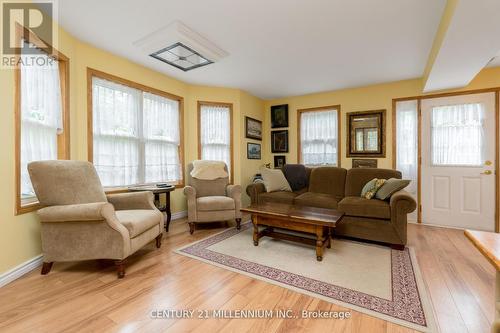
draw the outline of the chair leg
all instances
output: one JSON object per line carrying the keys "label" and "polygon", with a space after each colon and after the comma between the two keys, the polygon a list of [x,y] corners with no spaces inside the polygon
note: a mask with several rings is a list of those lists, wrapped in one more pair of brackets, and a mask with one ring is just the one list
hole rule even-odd
{"label": "chair leg", "polygon": [[189,225],[190,230],[189,231],[191,235],[194,233],[195,229],[195,224],[194,222],[190,222]]}
{"label": "chair leg", "polygon": [[41,275],[47,275],[50,271],[53,265],[53,262],[43,262],[43,263],[41,271]]}
{"label": "chair leg", "polygon": [[241,228],[241,218],[237,218],[235,219],[236,221],[236,226],[237,230],[240,230]]}
{"label": "chair leg", "polygon": [[117,270],[117,275],[119,279],[123,278],[125,275],[124,260],[115,260],[115,266]]}
{"label": "chair leg", "polygon": [[156,242],[156,247],[159,248],[161,247],[162,238],[162,234],[159,235],[155,238]]}

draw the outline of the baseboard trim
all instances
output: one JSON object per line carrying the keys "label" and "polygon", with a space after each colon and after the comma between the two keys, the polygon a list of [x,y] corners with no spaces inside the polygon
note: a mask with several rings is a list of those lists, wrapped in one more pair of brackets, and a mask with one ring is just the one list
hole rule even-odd
{"label": "baseboard trim", "polygon": [[181,211],[173,213],[172,212],[171,219],[173,220],[180,219],[186,217],[187,217],[187,210],[183,210],[185,211]]}
{"label": "baseboard trim", "polygon": [[0,288],[15,280],[35,269],[41,265],[43,261],[43,257],[41,254],[19,265],[4,273],[0,274]]}

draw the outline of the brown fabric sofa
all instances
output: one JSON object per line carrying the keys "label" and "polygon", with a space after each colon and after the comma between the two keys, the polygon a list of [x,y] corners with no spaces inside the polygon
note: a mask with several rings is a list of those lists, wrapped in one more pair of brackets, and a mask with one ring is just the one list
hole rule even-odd
{"label": "brown fabric sofa", "polygon": [[335,228],[335,235],[363,239],[391,244],[392,248],[403,249],[407,242],[407,214],[415,210],[416,203],[412,196],[403,190],[394,193],[389,200],[365,199],[360,196],[363,186],[373,178],[401,178],[401,172],[394,170],[386,169],[356,168],[347,170],[342,168],[332,167],[318,167],[316,168],[307,168],[308,187],[294,192],[266,192],[263,183],[255,183],[248,186],[246,190],[251,199],[251,203],[277,202],[316,207],[336,209],[345,213],[345,215]]}
{"label": "brown fabric sofa", "polygon": [[119,279],[125,276],[124,260],[150,242],[156,239],[156,248],[161,246],[163,215],[154,205],[152,192],[140,192],[106,195],[94,167],[91,163],[82,161],[64,161],[40,161],[29,163],[28,169],[37,197],[43,208],[37,211],[41,224],[41,232],[43,259],[42,275],[48,274],[54,262],[76,261],[98,259],[114,259]]}

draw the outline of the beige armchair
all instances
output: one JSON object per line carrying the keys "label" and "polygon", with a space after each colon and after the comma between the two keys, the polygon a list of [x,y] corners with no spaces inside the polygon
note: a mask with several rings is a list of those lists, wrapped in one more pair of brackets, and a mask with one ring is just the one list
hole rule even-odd
{"label": "beige armchair", "polygon": [[28,164],[28,170],[36,195],[43,208],[37,211],[41,224],[42,249],[44,260],[41,275],[48,274],[52,267],[53,262],[75,261],[97,259],[111,259],[115,261],[119,278],[124,278],[124,260],[143,246],[155,239],[157,249],[161,246],[163,215],[154,205],[152,192],[123,193],[106,196],[94,167],[90,162],[76,161],[39,161]]}
{"label": "beige armchair", "polygon": [[184,189],[184,193],[187,198],[188,214],[188,221],[191,235],[195,229],[196,223],[235,220],[237,229],[240,229],[241,219],[241,185],[229,185],[229,177],[212,180],[203,180],[194,178],[190,175],[193,168],[192,162],[188,166],[187,181],[188,185]]}

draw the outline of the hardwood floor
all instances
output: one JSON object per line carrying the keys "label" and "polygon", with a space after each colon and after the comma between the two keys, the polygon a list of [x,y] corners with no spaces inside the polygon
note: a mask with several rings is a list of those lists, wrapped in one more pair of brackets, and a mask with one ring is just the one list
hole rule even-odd
{"label": "hardwood floor", "polygon": [[[383,332],[398,333],[415,331],[351,310],[352,318],[344,320],[286,319],[206,319],[150,319],[150,312],[156,309],[270,309],[349,310],[333,304],[173,253],[172,250],[221,230],[223,224],[200,229],[190,236],[187,223],[182,219],[172,222],[169,234],[164,234],[162,248],[157,250],[153,242],[127,260],[125,279],[118,280],[112,263],[106,266],[94,261],[77,263],[55,263],[51,272],[44,277],[36,270],[0,289],[0,332],[133,332],[137,331],[152,332],[319,332]],[[488,332],[494,313],[494,269],[471,244],[460,230],[436,228],[409,224],[409,243],[415,250],[424,280],[427,286],[441,332]]]}

